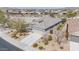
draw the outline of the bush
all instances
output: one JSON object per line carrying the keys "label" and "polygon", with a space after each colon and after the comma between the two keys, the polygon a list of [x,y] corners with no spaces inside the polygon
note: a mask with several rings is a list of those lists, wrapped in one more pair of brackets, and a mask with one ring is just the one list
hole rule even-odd
{"label": "bush", "polygon": [[50,14],[48,12],[44,12],[45,16],[46,15]]}
{"label": "bush", "polygon": [[41,45],[39,48],[40,50],[44,49]]}
{"label": "bush", "polygon": [[65,24],[61,23],[63,24],[60,24],[57,29],[58,30],[63,29],[63,28]]}
{"label": "bush", "polygon": [[50,34],[53,34],[53,30],[50,30]]}
{"label": "bush", "polygon": [[50,34],[48,37],[48,41],[51,41],[52,40],[52,36]]}
{"label": "bush", "polygon": [[52,17],[55,17],[54,13],[50,13],[51,18]]}
{"label": "bush", "polygon": [[60,47],[60,49],[63,49],[63,47]]}
{"label": "bush", "polygon": [[67,17],[71,18],[69,17],[74,17],[78,14],[76,12],[70,11],[67,13]]}
{"label": "bush", "polygon": [[39,44],[35,43],[34,42],[33,47],[37,47],[38,45]]}
{"label": "bush", "polygon": [[62,20],[62,24],[64,24],[67,20],[68,19],[64,18]]}
{"label": "bush", "polygon": [[48,45],[48,41],[47,41],[43,44]]}
{"label": "bush", "polygon": [[45,39],[44,42],[45,45],[48,45],[49,41],[48,43],[48,40]]}

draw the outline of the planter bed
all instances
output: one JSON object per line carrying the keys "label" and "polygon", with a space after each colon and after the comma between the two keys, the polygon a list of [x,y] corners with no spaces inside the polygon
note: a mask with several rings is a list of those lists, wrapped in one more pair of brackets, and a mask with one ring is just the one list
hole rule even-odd
{"label": "planter bed", "polygon": [[56,40],[55,36],[52,35],[53,39],[52,37],[52,40],[48,41],[47,43],[43,42],[44,38],[40,39],[37,41],[35,41],[37,42],[33,44],[32,47],[39,50],[42,50],[45,51],[43,50],[48,51],[68,51],[69,49],[69,41],[65,41],[64,39],[64,42],[61,42],[60,46]]}
{"label": "planter bed", "polygon": [[1,30],[3,33],[7,35],[11,38],[17,41],[19,41],[23,39],[31,33],[32,32],[25,32],[19,33],[18,31],[18,34],[15,30],[11,29],[4,29],[6,30]]}

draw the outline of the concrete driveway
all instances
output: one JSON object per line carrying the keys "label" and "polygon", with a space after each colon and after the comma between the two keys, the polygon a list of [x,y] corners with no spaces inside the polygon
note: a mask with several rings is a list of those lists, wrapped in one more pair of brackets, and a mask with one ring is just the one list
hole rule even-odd
{"label": "concrete driveway", "polygon": [[70,50],[73,51],[79,51],[79,32],[74,32],[69,36],[70,40]]}

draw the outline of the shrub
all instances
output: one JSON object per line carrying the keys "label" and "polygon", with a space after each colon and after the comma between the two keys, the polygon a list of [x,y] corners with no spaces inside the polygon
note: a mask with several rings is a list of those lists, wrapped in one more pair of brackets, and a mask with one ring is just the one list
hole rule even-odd
{"label": "shrub", "polygon": [[34,42],[33,47],[37,47],[38,45],[39,44],[35,43]]}
{"label": "shrub", "polygon": [[48,41],[51,41],[52,40],[52,36],[50,34],[48,37]]}
{"label": "shrub", "polygon": [[67,13],[67,17],[71,18],[69,17],[74,17],[78,14],[76,12],[70,11]]}
{"label": "shrub", "polygon": [[48,41],[45,37],[42,41],[42,43],[45,43],[43,44],[48,45],[49,42]]}
{"label": "shrub", "polygon": [[60,49],[63,49],[63,47],[60,47]]}
{"label": "shrub", "polygon": [[61,23],[63,24],[60,24],[57,29],[58,30],[63,29],[63,28],[65,24]]}
{"label": "shrub", "polygon": [[62,20],[62,24],[64,24],[67,20],[68,19],[64,18]]}
{"label": "shrub", "polygon": [[50,13],[51,18],[52,17],[55,17],[54,13]]}
{"label": "shrub", "polygon": [[44,49],[41,45],[39,48],[40,50]]}
{"label": "shrub", "polygon": [[50,34],[53,34],[53,30],[50,30]]}
{"label": "shrub", "polygon": [[48,45],[48,41],[47,41],[43,44]]}

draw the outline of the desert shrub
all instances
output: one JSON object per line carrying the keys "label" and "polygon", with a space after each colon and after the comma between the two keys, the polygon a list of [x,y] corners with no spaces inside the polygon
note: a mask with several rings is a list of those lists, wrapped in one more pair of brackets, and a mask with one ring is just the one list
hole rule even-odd
{"label": "desert shrub", "polygon": [[47,45],[48,45],[48,41],[45,41],[44,44]]}
{"label": "desert shrub", "polygon": [[50,34],[48,37],[48,41],[51,41],[52,40],[52,36]]}
{"label": "desert shrub", "polygon": [[52,17],[55,17],[54,13],[50,13],[51,18]]}
{"label": "desert shrub", "polygon": [[63,49],[63,47],[60,47],[60,49]]}
{"label": "desert shrub", "polygon": [[53,30],[50,30],[50,34],[53,34]]}
{"label": "desert shrub", "polygon": [[74,17],[78,14],[77,13],[73,11],[69,11],[67,14],[67,17],[71,18],[69,17]]}
{"label": "desert shrub", "polygon": [[57,30],[64,29],[62,28],[66,25],[62,23],[58,26]]}
{"label": "desert shrub", "polygon": [[38,45],[39,44],[35,43],[34,42],[33,47],[37,47]]}
{"label": "desert shrub", "polygon": [[44,49],[41,45],[39,48],[40,50]]}

